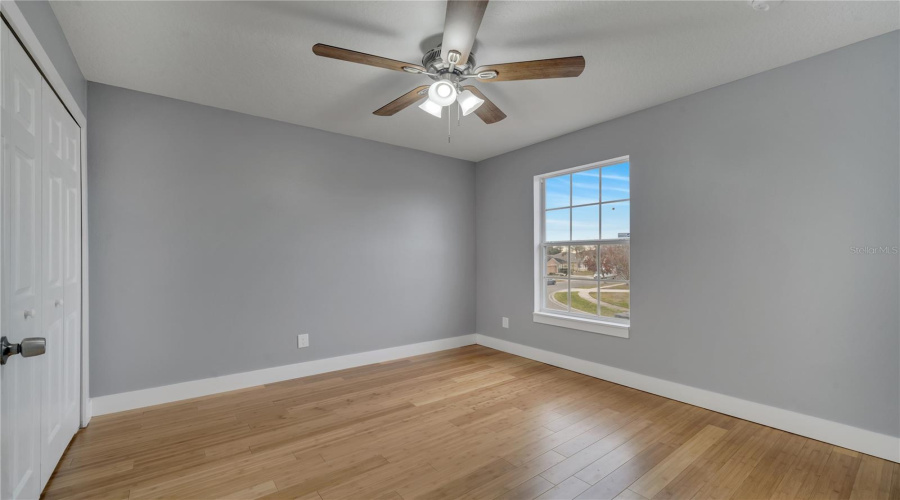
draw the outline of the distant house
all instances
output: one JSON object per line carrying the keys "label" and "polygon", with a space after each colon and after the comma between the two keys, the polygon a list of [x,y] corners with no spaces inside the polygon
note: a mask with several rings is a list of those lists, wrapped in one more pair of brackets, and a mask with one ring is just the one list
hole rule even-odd
{"label": "distant house", "polygon": [[547,256],[546,271],[546,275],[555,275],[564,274],[568,271],[567,256],[565,253],[554,255]]}
{"label": "distant house", "polygon": [[571,257],[568,252],[564,250],[560,253],[547,256],[547,275],[560,274],[565,274],[570,262],[573,272],[577,271],[583,273],[590,270],[595,264],[595,257],[593,251],[572,252]]}

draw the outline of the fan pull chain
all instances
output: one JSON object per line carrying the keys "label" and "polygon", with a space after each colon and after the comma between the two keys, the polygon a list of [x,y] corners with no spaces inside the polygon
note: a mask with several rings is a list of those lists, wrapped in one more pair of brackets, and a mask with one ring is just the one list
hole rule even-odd
{"label": "fan pull chain", "polygon": [[451,122],[450,113],[448,110],[448,117],[447,121],[448,125],[448,144],[452,143],[451,142]]}

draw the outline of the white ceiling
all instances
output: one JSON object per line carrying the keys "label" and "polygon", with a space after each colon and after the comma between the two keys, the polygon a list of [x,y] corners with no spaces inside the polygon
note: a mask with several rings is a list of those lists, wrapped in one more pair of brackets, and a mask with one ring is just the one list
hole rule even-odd
{"label": "white ceiling", "polygon": [[475,53],[479,65],[577,55],[585,56],[587,68],[579,78],[536,81],[482,83],[477,86],[509,116],[506,120],[487,126],[472,114],[457,127],[453,112],[452,143],[447,143],[447,123],[411,107],[392,117],[377,117],[371,112],[418,85],[431,83],[426,77],[317,57],[310,50],[318,42],[416,63],[442,31],[445,5],[442,1],[219,2],[57,1],[52,4],[84,75],[89,80],[459,158],[477,161],[900,28],[900,2],[787,1],[764,13],[751,9],[746,1],[582,2],[504,2],[491,0],[480,30]]}

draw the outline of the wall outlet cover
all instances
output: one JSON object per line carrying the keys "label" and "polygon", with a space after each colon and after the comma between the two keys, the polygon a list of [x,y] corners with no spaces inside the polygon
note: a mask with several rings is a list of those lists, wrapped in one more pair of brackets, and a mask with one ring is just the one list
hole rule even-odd
{"label": "wall outlet cover", "polygon": [[298,337],[298,348],[304,348],[309,346],[309,335],[307,334],[299,334]]}
{"label": "wall outlet cover", "polygon": [[509,328],[509,320],[507,317],[503,317],[502,320],[502,327],[505,328]]}

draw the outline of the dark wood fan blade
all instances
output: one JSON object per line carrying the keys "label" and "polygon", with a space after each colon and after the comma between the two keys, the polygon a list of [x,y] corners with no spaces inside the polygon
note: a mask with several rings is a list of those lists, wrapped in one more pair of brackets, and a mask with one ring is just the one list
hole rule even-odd
{"label": "dark wood fan blade", "polygon": [[425,85],[426,86],[420,86],[401,96],[379,109],[372,113],[379,116],[391,116],[426,97],[429,86]]}
{"label": "dark wood fan blade", "polygon": [[475,110],[475,114],[487,124],[492,124],[500,121],[506,118],[508,116],[499,109],[499,108],[474,86],[465,86],[464,89],[470,91],[480,98],[484,100],[484,103]]}
{"label": "dark wood fan blade", "polygon": [[467,61],[488,4],[488,0],[448,0],[445,21],[441,50],[441,58],[448,63],[448,55],[451,50],[458,51],[461,55],[458,65],[464,65]]}
{"label": "dark wood fan blade", "polygon": [[313,46],[313,52],[319,56],[378,67],[391,70],[402,71],[404,67],[414,68],[423,72],[426,70],[420,65],[395,60],[341,48],[331,46],[323,44],[317,44]]}
{"label": "dark wood fan blade", "polygon": [[585,59],[581,56],[569,57],[501,64],[479,67],[474,73],[493,71],[497,73],[496,78],[486,79],[479,79],[479,81],[488,82],[558,78],[577,77],[582,73],[585,67]]}

